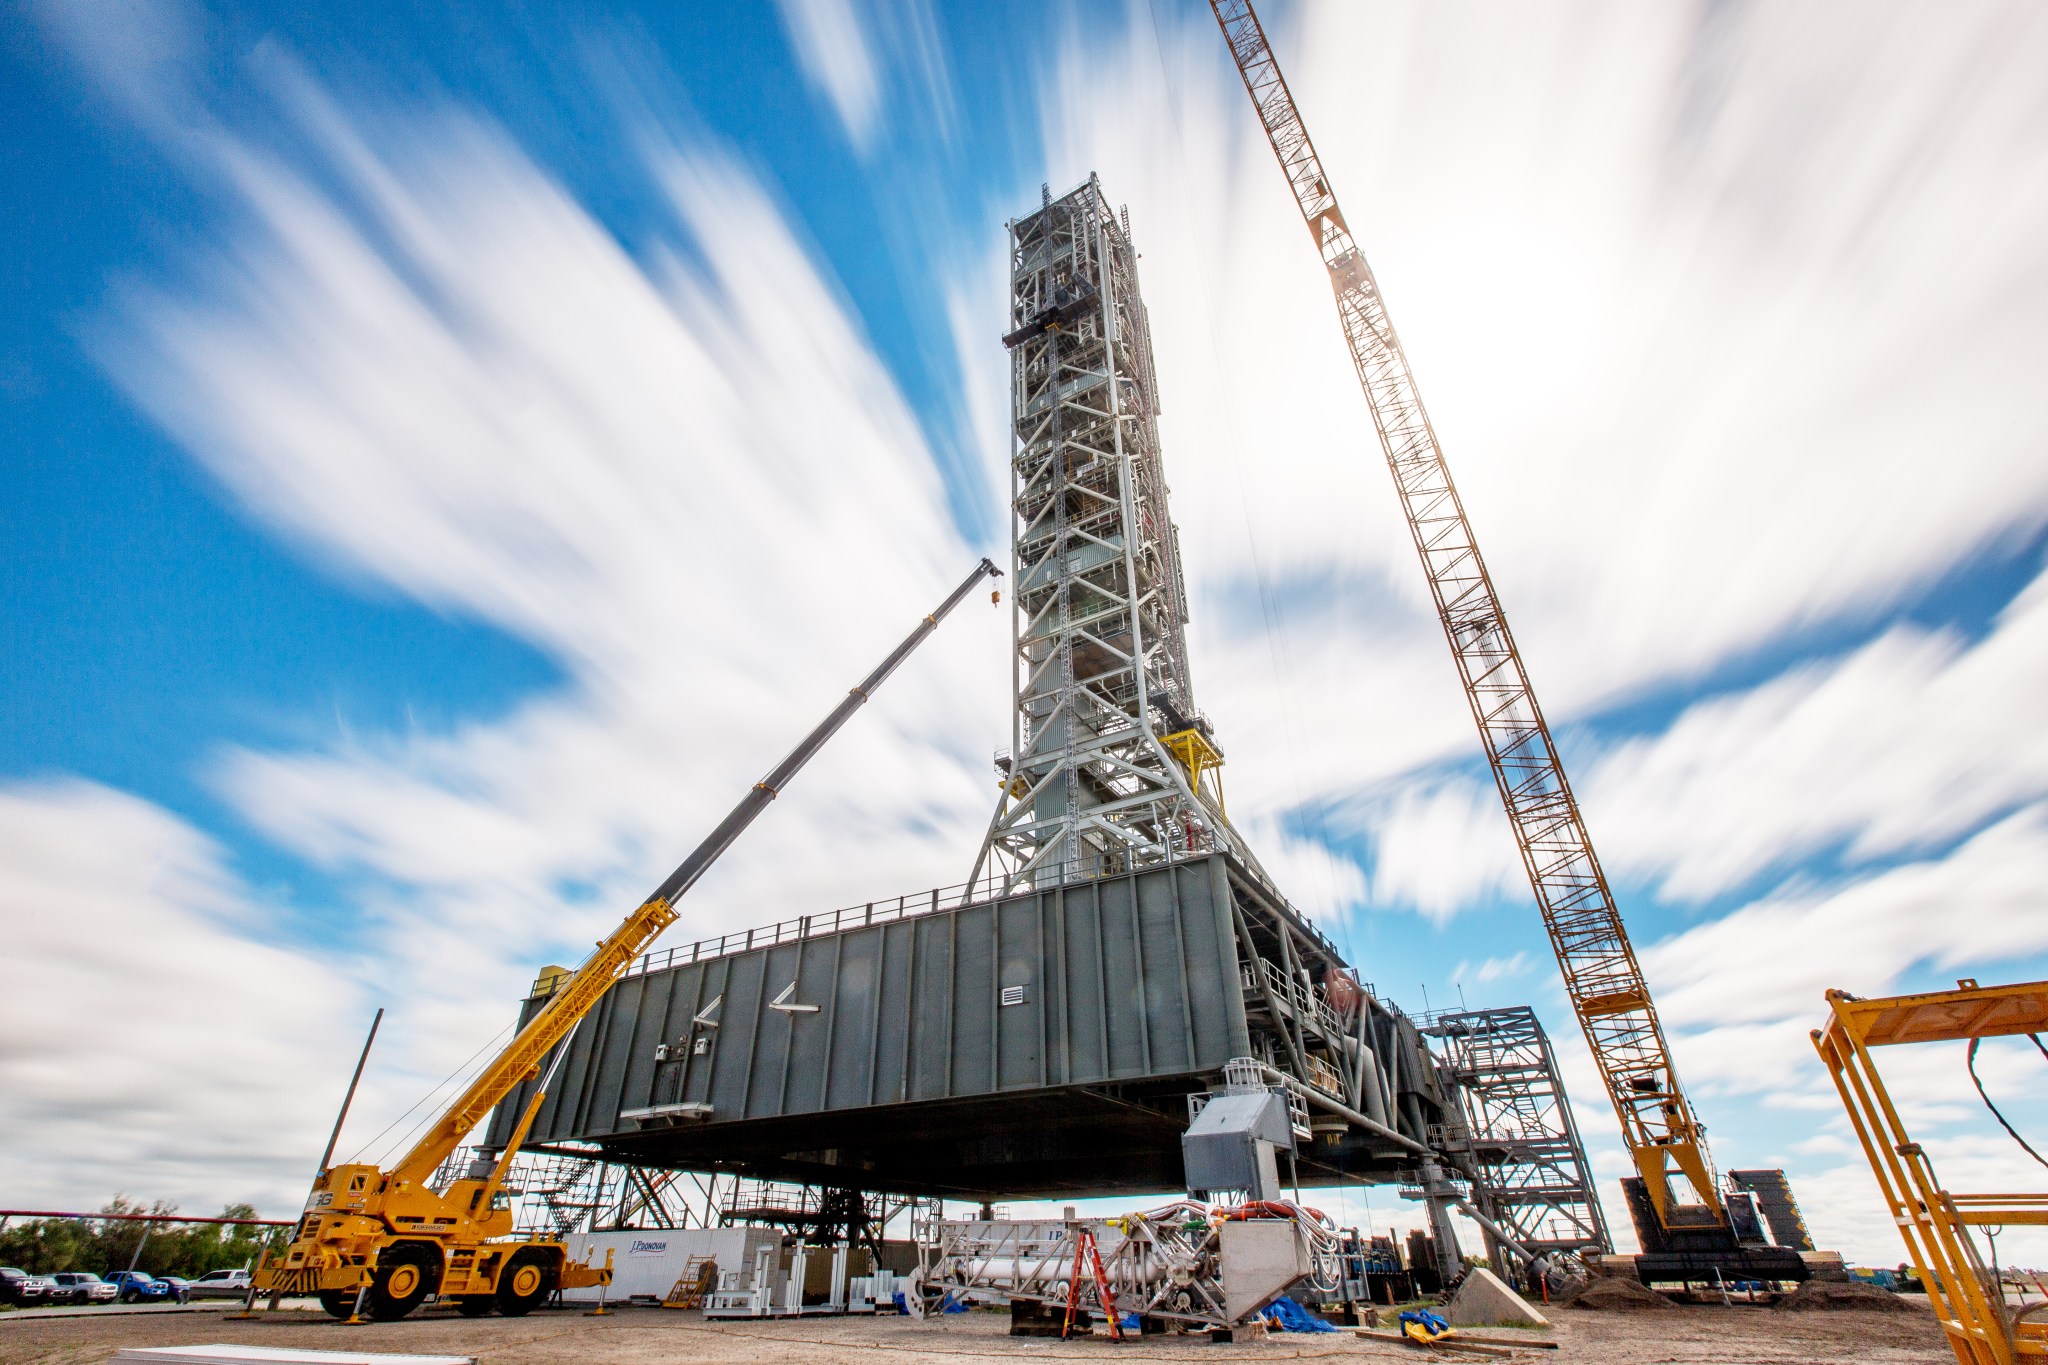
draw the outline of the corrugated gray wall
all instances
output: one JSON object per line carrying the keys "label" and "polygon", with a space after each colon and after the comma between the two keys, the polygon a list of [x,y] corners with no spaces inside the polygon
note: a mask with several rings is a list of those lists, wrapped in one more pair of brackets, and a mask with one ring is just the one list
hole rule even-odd
{"label": "corrugated gray wall", "polygon": [[[1216,859],[1203,860],[811,938],[624,979],[578,1028],[531,1141],[595,1138],[638,1129],[619,1112],[678,1102],[709,1103],[709,1124],[1210,1071],[1249,1048],[1229,905]],[[492,1120],[491,1140],[502,1143],[529,1091],[522,1091]],[[793,982],[787,1003],[817,1007],[807,1012],[772,1008]],[[717,1000],[715,1029],[692,1025]],[[1000,1004],[1004,987],[1022,988],[1022,1003]],[[673,1061],[656,1062],[659,1044],[669,1044]]]}

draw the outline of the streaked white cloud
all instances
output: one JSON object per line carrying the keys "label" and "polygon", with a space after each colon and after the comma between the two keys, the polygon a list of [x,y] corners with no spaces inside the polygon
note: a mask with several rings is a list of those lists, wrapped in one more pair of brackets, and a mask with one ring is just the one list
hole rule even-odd
{"label": "streaked white cloud", "polygon": [[1470,780],[1451,778],[1432,783],[1413,781],[1347,803],[1339,824],[1364,835],[1372,847],[1371,903],[1376,909],[1409,908],[1441,924],[1464,908],[1515,890],[1526,883],[1514,840],[1495,791]]}
{"label": "streaked white cloud", "polygon": [[778,13],[800,62],[810,81],[833,107],[849,138],[858,146],[866,146],[873,137],[880,114],[881,78],[854,0],[777,0]]}
{"label": "streaked white cloud", "polygon": [[1665,898],[1706,898],[1737,888],[1761,873],[1837,849],[1850,865],[1936,846],[2048,791],[2048,579],[2042,579],[2010,604],[1986,638],[1968,645],[1953,633],[1901,625],[1840,658],[1795,667],[1755,689],[1696,703],[1665,731],[1626,742],[1594,763],[1583,801],[1599,825],[1612,867],[1658,883]]}
{"label": "streaked white cloud", "polygon": [[1663,941],[1642,953],[1666,1019],[1687,1030],[1816,1015],[1829,986],[1877,996],[1917,964],[1967,974],[1973,965],[2022,958],[2048,951],[2048,906],[2037,891],[2048,871],[2048,806],[2034,805],[1992,826],[1941,859],[1911,863],[1826,891],[1788,890]]}
{"label": "streaked white cloud", "polygon": [[1519,976],[1531,966],[1528,954],[1518,951],[1507,958],[1490,957],[1480,963],[1475,974],[1475,979],[1483,985],[1502,979]]}
{"label": "streaked white cloud", "polygon": [[1256,815],[1234,821],[1265,869],[1297,909],[1328,927],[1340,919],[1365,896],[1365,876],[1355,862],[1332,850],[1324,840],[1299,834],[1264,816]]}
{"label": "streaked white cloud", "polygon": [[[1836,657],[1799,663],[1755,687],[1697,700],[1664,728],[1605,748],[1581,747],[1576,790],[1611,877],[1653,886],[1663,901],[1707,901],[1827,854],[1849,868],[1941,847],[2048,792],[2048,577],[2017,596],[1979,641],[1903,623]],[[1495,791],[1468,777],[1393,783],[1345,803],[1342,824],[1371,844],[1373,903],[1414,909],[1439,922],[1517,888],[1522,875]]]}
{"label": "streaked white cloud", "polygon": [[121,110],[159,136],[176,136],[178,123],[195,112],[189,85],[192,65],[203,57],[205,47],[203,18],[180,0],[99,0],[95,3],[79,3],[74,0],[35,0],[24,7],[44,30],[54,36],[92,84]]}
{"label": "streaked white cloud", "polygon": [[[350,117],[307,74],[285,71],[278,107],[314,160],[288,161],[225,129],[193,148],[240,196],[232,226],[177,286],[133,290],[101,339],[112,374],[260,522],[344,574],[516,633],[557,659],[569,681],[498,719],[432,732],[342,737],[326,748],[221,751],[211,768],[216,787],[261,833],[330,872],[361,904],[348,942],[374,961],[378,996],[400,1000],[345,1147],[365,1138],[506,1023],[541,960],[577,960],[976,560],[954,526],[924,433],[840,297],[751,172],[713,147],[647,142],[648,195],[673,214],[668,238],[634,257],[486,118],[453,108],[388,111],[376,122]],[[695,892],[675,936],[710,934],[964,877],[994,796],[985,757],[1005,736],[1006,614],[972,598]]]}
{"label": "streaked white cloud", "polygon": [[[1676,684],[1824,621],[1869,620],[1955,565],[2037,529],[2048,515],[2048,421],[2028,377],[2048,362],[2037,244],[2048,232],[2048,133],[2028,113],[2048,46],[2048,17],[2030,6],[1963,5],[1932,27],[1901,11],[1852,6],[1704,11],[1590,3],[1487,15],[1447,5],[1305,6],[1273,31],[1294,92],[1381,279],[1549,715],[1563,724],[1604,701]],[[1475,750],[1313,253],[1208,16],[1134,9],[1122,34],[1075,36],[1045,83],[1041,104],[1054,186],[1100,171],[1107,193],[1130,204],[1160,356],[1169,465],[1195,589],[1197,685],[1232,755],[1235,790],[1285,800],[1289,765],[1313,794],[1364,786],[1424,762]],[[1268,666],[1260,613],[1218,605],[1253,601],[1252,578],[1266,579],[1292,676]],[[1283,743],[1275,703],[1306,742]]]}
{"label": "streaked white cloud", "polygon": [[232,1200],[252,1199],[272,1209],[294,1207],[315,1162],[371,1009],[351,969],[290,943],[282,906],[265,903],[227,869],[223,849],[153,805],[88,782],[66,779],[0,786],[0,907],[5,911],[7,968],[0,1006],[0,1175],[15,1206],[92,1209],[119,1189],[205,1214]]}
{"label": "streaked white cloud", "polygon": [[953,95],[946,57],[929,0],[775,0],[782,24],[807,79],[833,110],[851,142],[863,154],[873,148],[887,120],[887,103],[892,95],[926,118],[941,142],[950,134]]}

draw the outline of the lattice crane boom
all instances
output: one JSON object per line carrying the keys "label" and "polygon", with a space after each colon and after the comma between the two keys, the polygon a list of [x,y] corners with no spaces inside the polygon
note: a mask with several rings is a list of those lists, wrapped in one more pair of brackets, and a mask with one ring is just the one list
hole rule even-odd
{"label": "lattice crane boom", "polygon": [[1681,1174],[1720,1220],[1726,1217],[1704,1136],[1678,1079],[1656,1010],[1377,283],[1348,226],[1250,0],[1210,0],[1211,7],[1330,278],[1344,333],[1438,611],[1572,1002],[1660,1221],[1671,1203],[1669,1175]]}

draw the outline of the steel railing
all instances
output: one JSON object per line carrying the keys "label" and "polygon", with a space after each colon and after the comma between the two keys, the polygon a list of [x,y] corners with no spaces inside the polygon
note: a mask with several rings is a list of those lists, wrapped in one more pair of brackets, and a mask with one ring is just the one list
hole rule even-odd
{"label": "steel railing", "polygon": [[[853,929],[916,918],[983,902],[1033,894],[1055,888],[1133,875],[1179,861],[1133,866],[1126,860],[1097,857],[1038,869],[1033,876],[1036,886],[1008,887],[1002,874],[994,872],[970,882],[861,903],[650,952],[635,960],[622,976],[635,976],[761,948],[826,936]],[[1205,850],[1200,857],[1214,856]]]}
{"label": "steel railing", "polygon": [[[749,951],[929,915],[982,902],[1033,894],[1055,888],[1137,874],[1184,860],[1170,858],[1164,862],[1134,866],[1124,858],[1095,857],[1036,869],[1032,886],[1006,886],[1004,876],[994,871],[974,881],[847,906],[649,952],[636,959],[621,976],[630,977]],[[1329,1005],[1320,999],[1310,1001],[1270,963],[1265,964],[1277,986],[1297,1008],[1312,1009],[1335,1030],[1343,1029]],[[1289,907],[1299,925],[1337,961],[1343,960],[1329,941],[1303,915]],[[1206,849],[1187,856],[1186,861],[1228,854]],[[535,999],[550,994],[552,984],[534,992]],[[1370,984],[1360,983],[1368,997],[1373,994]],[[1231,865],[1244,871],[1244,865],[1233,857]]]}

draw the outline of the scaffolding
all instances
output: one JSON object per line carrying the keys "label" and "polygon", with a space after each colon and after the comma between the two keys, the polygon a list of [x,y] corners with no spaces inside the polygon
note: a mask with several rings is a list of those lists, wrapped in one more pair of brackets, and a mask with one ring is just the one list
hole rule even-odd
{"label": "scaffolding", "polygon": [[890,1219],[911,1206],[911,1200],[849,1188],[784,1182],[736,1181],[720,1209],[721,1222],[776,1226],[812,1245],[863,1245],[880,1257],[883,1231]]}
{"label": "scaffolding", "polygon": [[[1533,1010],[1526,1006],[1438,1014],[1428,1032],[1446,1039],[1446,1063],[1461,1097],[1463,1123],[1446,1126],[1442,1148],[1471,1178],[1472,1204],[1529,1250],[1555,1258],[1609,1253],[1613,1248],[1549,1040]],[[1488,1243],[1494,1271],[1506,1278],[1510,1270],[1506,1250],[1489,1234]]]}
{"label": "scaffolding", "polygon": [[[723,1172],[701,1172],[609,1161],[600,1152],[560,1144],[516,1153],[499,1192],[513,1213],[516,1232],[560,1238],[588,1232],[631,1229],[670,1230],[714,1227],[736,1222],[771,1221],[746,1217],[742,1210],[817,1199],[817,1192],[790,1194],[791,1187]],[[486,1169],[496,1161],[497,1150],[480,1146],[460,1150],[435,1174],[434,1188],[443,1189],[480,1166]]]}

